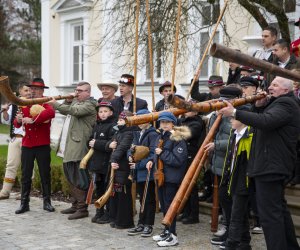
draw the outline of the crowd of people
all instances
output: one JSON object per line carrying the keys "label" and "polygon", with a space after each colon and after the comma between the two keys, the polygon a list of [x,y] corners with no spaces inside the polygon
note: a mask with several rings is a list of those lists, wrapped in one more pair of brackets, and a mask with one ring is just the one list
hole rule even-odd
{"label": "crowd of people", "polygon": [[[199,83],[197,79],[191,90],[191,103],[207,101],[217,99],[225,101],[228,107],[208,113],[188,112],[178,117],[168,110],[171,106],[167,101],[168,96],[172,93],[172,85],[168,80],[158,88],[162,98],[156,105],[156,111],[161,111],[156,123],[148,122],[136,126],[126,127],[126,121],[130,116],[150,114],[147,102],[133,95],[134,77],[129,74],[123,74],[118,83],[102,83],[97,85],[103,96],[97,101],[91,95],[91,85],[87,82],[79,82],[70,98],[61,103],[54,99],[44,104],[19,107],[15,105],[3,106],[2,120],[11,125],[11,140],[9,144],[6,171],[2,189],[0,193],[0,199],[8,199],[16,176],[17,169],[21,162],[22,173],[21,184],[21,205],[14,213],[21,214],[30,210],[29,201],[34,163],[36,159],[41,179],[43,198],[43,209],[52,213],[56,210],[51,204],[50,127],[56,111],[66,116],[63,127],[59,150],[63,158],[63,171],[69,185],[72,201],[70,207],[59,212],[68,215],[69,221],[89,217],[89,212],[86,200],[91,181],[95,186],[95,197],[99,198],[111,189],[110,197],[103,207],[97,208],[90,222],[100,224],[109,223],[112,228],[126,229],[129,236],[151,237],[161,247],[177,245],[179,241],[176,231],[176,222],[187,224],[199,223],[199,200],[212,202],[213,179],[216,175],[219,184],[220,222],[219,231],[212,236],[211,243],[227,250],[251,250],[251,238],[249,221],[251,215],[252,233],[264,233],[267,248],[281,250],[300,249],[296,239],[294,226],[284,198],[284,188],[289,183],[293,185],[300,183],[300,83],[266,73],[257,71],[248,66],[239,65],[234,62],[229,62],[228,80],[224,82],[222,76],[212,75],[207,82],[209,93],[199,92]],[[167,212],[189,167],[203,142],[207,132],[212,126],[218,115],[223,115],[213,141],[205,145],[204,149],[209,155],[203,179],[202,195],[198,197],[199,187],[195,185],[182,213],[158,234],[154,235],[153,228],[157,202],[164,216]],[[285,69],[300,71],[299,59],[290,52],[289,43],[282,39],[277,39],[277,30],[271,26],[264,29],[262,33],[263,48],[252,56],[268,61]],[[20,96],[27,99],[43,97],[44,88],[48,88],[42,78],[34,78],[30,84],[22,83],[18,89]],[[266,97],[251,104],[234,107],[227,100],[250,96],[259,92],[266,92]],[[134,222],[134,210],[136,197],[132,195],[132,183],[135,182],[141,207],[136,226]],[[90,149],[94,149],[86,169],[80,167],[80,162]],[[147,153],[140,159],[136,158],[135,151],[138,146],[146,147]],[[119,88],[120,96],[115,95]],[[176,86],[173,90],[176,94]]]}

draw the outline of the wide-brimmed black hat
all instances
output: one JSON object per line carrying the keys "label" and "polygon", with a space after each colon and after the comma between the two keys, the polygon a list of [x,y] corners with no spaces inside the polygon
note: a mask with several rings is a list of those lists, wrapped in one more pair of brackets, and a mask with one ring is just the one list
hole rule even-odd
{"label": "wide-brimmed black hat", "polygon": [[45,86],[44,81],[42,78],[34,78],[31,83],[31,84],[26,85],[26,86],[31,87],[37,87],[47,89],[50,87]]}
{"label": "wide-brimmed black hat", "polygon": [[246,77],[242,77],[240,80],[240,82],[239,82],[242,87],[245,86],[255,86],[256,88],[259,87],[259,83],[258,80],[250,76],[244,76]]}
{"label": "wide-brimmed black hat", "polygon": [[229,86],[222,88],[219,93],[220,93],[220,98],[221,100],[225,100],[237,98],[240,98],[242,95],[243,94],[241,89],[240,89],[236,87]]}

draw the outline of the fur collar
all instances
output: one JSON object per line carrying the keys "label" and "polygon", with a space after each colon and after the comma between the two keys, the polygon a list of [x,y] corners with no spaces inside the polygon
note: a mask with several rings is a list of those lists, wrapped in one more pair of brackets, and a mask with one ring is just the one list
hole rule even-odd
{"label": "fur collar", "polygon": [[174,141],[178,141],[185,140],[189,139],[191,137],[191,133],[190,129],[186,126],[175,126],[173,130],[172,129],[170,139]]}

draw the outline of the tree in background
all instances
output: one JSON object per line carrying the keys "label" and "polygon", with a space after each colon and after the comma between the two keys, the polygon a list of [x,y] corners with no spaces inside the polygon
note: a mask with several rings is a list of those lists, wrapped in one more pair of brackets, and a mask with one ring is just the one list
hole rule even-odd
{"label": "tree in background", "polygon": [[1,48],[0,53],[0,74],[9,76],[11,84],[14,87],[21,80],[27,80],[31,79],[35,76],[40,76],[41,72],[41,26],[40,28],[41,20],[41,7],[40,0],[14,0],[10,1],[0,0],[0,44]]}

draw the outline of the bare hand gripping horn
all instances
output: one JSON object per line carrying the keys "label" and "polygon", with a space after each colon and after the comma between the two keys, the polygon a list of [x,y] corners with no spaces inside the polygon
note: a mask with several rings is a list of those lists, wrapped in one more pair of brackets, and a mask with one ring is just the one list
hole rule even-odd
{"label": "bare hand gripping horn", "polygon": [[9,80],[7,76],[1,76],[0,79],[0,93],[4,96],[5,96],[8,101],[19,106],[26,106],[31,105],[44,103],[49,101],[53,98],[57,100],[66,99],[70,99],[75,97],[73,95],[63,96],[59,95],[59,96],[50,97],[46,97],[29,99],[22,99],[17,97],[13,92],[9,84]]}

